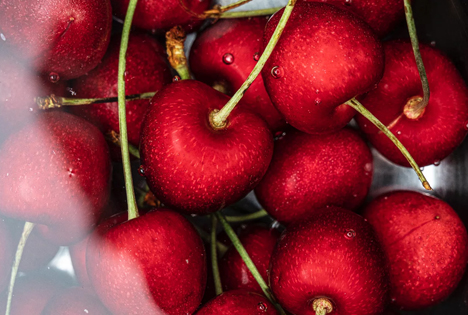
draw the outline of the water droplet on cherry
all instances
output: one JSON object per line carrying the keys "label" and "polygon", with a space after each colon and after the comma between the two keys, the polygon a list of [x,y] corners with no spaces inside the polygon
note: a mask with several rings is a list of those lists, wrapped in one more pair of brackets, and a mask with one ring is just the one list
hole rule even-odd
{"label": "water droplet on cherry", "polygon": [[6,38],[4,34],[2,33],[0,33],[0,38],[4,41],[6,41]]}
{"label": "water droplet on cherry", "polygon": [[464,126],[465,130],[468,130],[468,122],[466,122]]}
{"label": "water droplet on cherry", "polygon": [[260,54],[261,53],[257,52],[253,55],[253,59],[256,61],[258,61],[260,58]]}
{"label": "water droplet on cherry", "polygon": [[431,41],[430,44],[433,48],[434,47],[436,46],[436,41]]}
{"label": "water droplet on cherry", "polygon": [[172,80],[172,82],[176,82],[181,80],[182,79],[178,76],[174,76]]}
{"label": "water droplet on cherry", "polygon": [[349,239],[353,239],[356,235],[356,232],[352,229],[349,229],[345,230],[345,238]]}
{"label": "water droplet on cherry", "polygon": [[282,77],[284,73],[283,69],[279,66],[275,66],[271,69],[271,72],[272,76],[276,79],[278,79]]}
{"label": "water droplet on cherry", "polygon": [[259,302],[261,303],[258,303],[257,309],[260,311],[265,312],[267,311],[267,307],[263,302]]}
{"label": "water droplet on cherry", "polygon": [[321,103],[321,99],[320,98],[316,98],[314,102],[315,102],[315,105],[319,105]]}
{"label": "water droplet on cherry", "polygon": [[228,53],[224,54],[224,55],[222,59],[224,64],[229,65],[233,63],[234,61],[234,56],[232,54]]}
{"label": "water droplet on cherry", "polygon": [[141,165],[138,170],[138,171],[141,176],[145,176],[145,169],[143,165]]}
{"label": "water droplet on cherry", "polygon": [[397,131],[397,135],[401,135],[401,131]]}
{"label": "water droplet on cherry", "polygon": [[435,166],[439,166],[441,163],[441,161],[439,160],[437,160],[433,162],[434,167]]}
{"label": "water droplet on cherry", "polygon": [[60,79],[59,75],[57,73],[53,72],[52,71],[49,75],[49,81],[53,83],[55,83],[59,81]]}
{"label": "water droplet on cherry", "polygon": [[364,166],[364,170],[367,172],[371,172],[373,168],[373,167],[372,163],[366,163]]}
{"label": "water droplet on cherry", "polygon": [[344,4],[347,6],[351,6],[352,2],[352,0],[345,0]]}

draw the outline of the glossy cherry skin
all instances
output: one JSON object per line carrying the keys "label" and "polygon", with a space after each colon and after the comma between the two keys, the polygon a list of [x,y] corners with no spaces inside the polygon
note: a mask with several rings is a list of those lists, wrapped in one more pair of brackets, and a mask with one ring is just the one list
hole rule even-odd
{"label": "glossy cherry skin", "polygon": [[[234,94],[241,86],[250,74],[261,55],[263,33],[267,20],[263,17],[247,19],[228,19],[219,21],[198,35],[191,49],[190,56],[190,68],[197,79],[210,85],[220,84],[224,86],[230,95]],[[243,105],[252,110],[264,118],[272,131],[280,130],[286,125],[283,118],[273,105],[265,89],[262,77],[260,75],[251,85],[243,97]]]}
{"label": "glossy cherry skin", "polygon": [[[268,281],[267,271],[269,266],[270,258],[279,236],[279,231],[272,229],[271,230],[261,226],[252,226],[241,234],[239,238],[244,247],[265,281]],[[263,292],[235,248],[231,246],[221,259],[219,266],[221,278],[221,282],[225,291],[232,290],[241,289],[252,292],[263,294]]]}
{"label": "glossy cherry skin", "polygon": [[[163,33],[174,26],[179,25],[183,27],[187,32],[191,32],[197,29],[204,21],[197,17],[210,7],[210,0],[140,0],[137,5],[132,24],[137,27],[159,33]],[[111,0],[112,4],[113,12],[117,17],[123,20],[126,14],[129,3],[129,0]]]}
{"label": "glossy cherry skin", "polygon": [[[390,129],[408,150],[419,165],[424,166],[438,163],[451,153],[463,140],[468,132],[468,88],[455,67],[448,58],[434,48],[424,45],[419,45],[426,70],[430,89],[430,98],[423,114],[417,119],[409,119],[403,112],[404,107],[410,98],[417,96],[423,96],[422,88],[413,53],[412,47],[409,41],[391,41],[384,44],[386,63],[384,76],[376,89],[368,93],[362,100],[362,104],[367,108]],[[409,167],[409,163],[394,145],[362,116],[356,115],[357,122],[375,148],[388,159],[396,164]]]}
{"label": "glossy cherry skin", "polygon": [[152,100],[150,109],[143,124],[140,148],[142,166],[141,170],[146,178],[152,193],[164,204],[184,213],[197,214],[207,214],[218,210],[241,199],[256,186],[265,173],[270,162],[273,150],[273,137],[263,119],[251,112],[237,107],[229,114],[227,126],[223,129],[214,130],[209,121],[209,115],[213,110],[222,108],[228,101],[229,97],[198,81],[185,80],[166,85]]}
{"label": "glossy cherry skin", "polygon": [[[154,92],[160,90],[162,86],[172,81],[169,67],[166,60],[164,47],[151,37],[141,33],[132,33],[129,39],[126,68],[125,82],[127,95],[138,94],[146,92]],[[107,52],[99,66],[85,76],[80,77],[74,84],[74,90],[78,98],[100,98],[117,96],[117,83],[119,54],[121,34],[115,34],[112,38]],[[72,106],[72,112],[85,118],[100,128],[103,133],[113,130],[119,133],[118,107],[117,101],[113,103],[98,104],[86,106]],[[140,140],[141,125],[149,105],[149,100],[126,101],[128,137],[130,143],[138,147]]]}
{"label": "glossy cherry skin", "polygon": [[79,77],[96,67],[104,55],[109,43],[112,20],[110,0],[78,0],[70,2],[53,0],[33,1],[26,3],[19,3],[15,0],[0,0],[0,31],[5,39],[0,44],[9,45],[15,49],[18,54],[30,62],[37,70],[46,74],[57,74],[60,79],[65,80]]}
{"label": "glossy cherry skin", "polygon": [[364,216],[373,227],[384,250],[389,263],[390,295],[393,304],[402,309],[419,309],[435,305],[447,297],[453,292],[464,273],[468,260],[468,235],[465,227],[456,213],[448,204],[443,201],[421,193],[409,191],[396,191],[379,196],[364,209]]}
{"label": "glossy cherry skin", "polygon": [[371,0],[373,1],[365,0],[302,0],[305,1],[311,1],[322,2],[334,5],[342,9],[352,12],[372,27],[373,31],[379,36],[382,37],[391,31],[400,20],[404,18],[404,7],[403,2],[396,0]]}
{"label": "glossy cherry skin", "polygon": [[266,174],[255,190],[256,195],[260,203],[270,215],[282,223],[287,224],[303,219],[324,207],[331,205],[340,206],[352,210],[356,209],[363,201],[367,195],[372,181],[373,169],[373,162],[371,152],[364,141],[357,132],[349,128],[345,128],[335,133],[323,135],[312,135],[293,130],[275,142],[275,147],[272,161]]}
{"label": "glossy cherry skin", "polygon": [[348,210],[336,207],[331,207],[306,220],[289,225],[281,236],[271,258],[269,279],[271,289],[281,305],[290,312],[297,315],[309,315],[316,314],[311,305],[316,298],[324,297],[331,301],[333,305],[332,315],[350,315],[381,314],[386,306],[388,298],[387,278],[385,260],[382,250],[370,225],[360,216]]}
{"label": "glossy cherry skin", "polygon": [[[384,57],[381,44],[368,25],[352,14],[330,5],[312,2],[298,2],[295,7],[279,41],[262,71],[266,89],[273,103],[289,124],[302,131],[309,133],[321,133],[337,131],[345,126],[356,113],[353,109],[343,103],[356,96],[371,90],[383,75]],[[263,42],[265,47],[280,20],[283,11],[279,11],[271,18],[266,27]]]}
{"label": "glossy cherry skin", "polygon": [[206,259],[203,244],[195,229],[187,220],[178,213],[165,209],[158,209],[137,218],[101,231],[101,239],[88,243],[87,256],[87,263],[88,275],[98,296],[107,308],[115,315],[132,314],[192,314],[200,304],[206,286]]}
{"label": "glossy cherry skin", "polygon": [[109,197],[111,167],[107,145],[102,134],[93,125],[78,117],[62,112],[43,112],[38,118],[36,122],[11,135],[2,146],[0,154],[0,211],[6,216],[39,224],[38,229],[47,240],[60,245],[70,244],[84,237],[96,223]]}
{"label": "glossy cherry skin", "polygon": [[49,300],[41,315],[71,315],[82,314],[107,315],[111,315],[111,314],[94,294],[94,292],[78,287],[71,287],[57,294]]}
{"label": "glossy cherry skin", "polygon": [[12,238],[7,225],[4,219],[0,217],[0,292],[7,288],[12,264],[14,255],[13,239]]}
{"label": "glossy cherry skin", "polygon": [[278,314],[273,305],[262,295],[244,290],[234,290],[225,292],[213,299],[202,307],[195,315],[216,315],[220,314],[229,315],[265,315],[269,314],[274,315]]}

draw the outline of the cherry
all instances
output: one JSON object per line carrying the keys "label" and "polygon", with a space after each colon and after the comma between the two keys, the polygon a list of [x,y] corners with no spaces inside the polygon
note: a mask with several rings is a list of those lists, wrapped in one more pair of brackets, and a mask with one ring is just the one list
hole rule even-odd
{"label": "cherry", "polygon": [[[253,69],[261,54],[261,41],[267,20],[263,18],[239,19],[228,19],[219,21],[215,24],[198,35],[190,51],[190,68],[197,79],[213,86],[219,85],[230,95],[239,89]],[[262,77],[258,77],[243,96],[243,105],[257,113],[266,120],[270,128],[274,131],[285,127],[285,121],[273,105],[265,89]]]}
{"label": "cherry", "polygon": [[[406,41],[397,41],[385,42],[385,72],[382,80],[375,89],[362,98],[362,103],[392,131],[408,150],[420,167],[432,164],[437,164],[452,152],[462,141],[468,132],[468,89],[463,80],[454,66],[447,57],[434,48],[424,45],[420,45],[420,50],[426,69],[429,84],[431,91],[429,102],[421,114],[415,113],[411,110],[412,101],[422,98],[423,94],[411,44]],[[359,125],[376,149],[392,162],[404,166],[409,166],[408,162],[386,137],[381,134],[359,114],[356,118]],[[385,99],[385,106],[381,103]]]}
{"label": "cherry", "polygon": [[60,245],[64,245],[77,241],[86,235],[98,219],[109,196],[110,163],[106,142],[99,130],[81,118],[62,112],[47,112],[41,114],[36,121],[10,136],[3,145],[0,155],[0,207],[3,214],[10,217],[39,224],[38,229],[47,240]]}
{"label": "cherry", "polygon": [[166,205],[186,213],[197,214],[204,214],[216,211],[239,200],[252,190],[266,172],[273,150],[273,138],[265,122],[255,114],[240,108],[235,108],[230,115],[225,126],[218,129],[211,126],[210,113],[214,110],[222,108],[228,101],[229,97],[200,82],[189,80],[183,80],[168,85],[155,95],[151,102],[151,107],[143,124],[140,148],[142,166],[141,170],[156,198]]}
{"label": "cherry", "polygon": [[[383,75],[384,57],[381,44],[368,25],[350,13],[326,4],[302,1],[297,4],[274,51],[264,67],[262,74],[267,91],[273,103],[291,125],[302,131],[310,133],[320,133],[336,131],[344,127],[356,112],[350,107],[342,104],[355,96],[366,92],[373,88]],[[265,45],[272,35],[281,15],[279,12],[273,16],[267,24],[263,40]]]}
{"label": "cherry", "polygon": [[[165,59],[164,47],[151,37],[140,33],[132,33],[129,39],[129,46],[127,52],[127,59],[125,76],[126,94],[130,95],[161,90],[163,85],[171,82],[170,70]],[[87,75],[79,78],[74,85],[75,97],[86,98],[101,98],[117,96],[117,78],[121,33],[112,36],[109,48],[100,65]],[[119,131],[118,110],[117,103],[110,103],[71,107],[72,112],[85,118],[100,128],[102,132]],[[126,102],[127,121],[129,142],[135,146],[139,146],[141,125],[149,105],[149,100],[135,100]]]}
{"label": "cherry", "polygon": [[72,287],[60,292],[59,292],[53,297],[49,301],[42,312],[42,315],[58,315],[56,314],[65,315],[85,314],[104,315],[112,315],[93,294],[91,291],[78,287]]}
{"label": "cherry", "polygon": [[468,262],[468,235],[465,227],[456,213],[448,204],[443,201],[421,193],[409,191],[395,191],[380,196],[373,200],[364,210],[364,216],[374,228],[385,252],[389,263],[390,293],[392,303],[402,309],[419,309],[435,305],[450,295],[454,290],[462,277]]}
{"label": "cherry", "polygon": [[289,225],[281,236],[276,247],[271,256],[269,280],[272,291],[282,306],[290,312],[298,315],[303,314],[338,314],[342,315],[355,314],[382,314],[387,302],[387,277],[383,252],[370,225],[360,216],[348,210],[336,207],[330,207],[305,220]]}
{"label": "cherry", "polygon": [[372,181],[373,169],[372,155],[366,144],[354,130],[346,128],[335,133],[324,135],[311,135],[296,131],[287,132],[284,136],[275,142],[275,149],[272,161],[267,172],[261,182],[255,189],[256,196],[269,214],[279,221],[286,224],[303,219],[324,207],[330,205],[340,206],[352,210],[356,209],[363,201],[367,195]]}
{"label": "cherry", "polygon": [[[276,230],[258,226],[253,226],[248,229],[243,231],[239,238],[244,247],[264,279],[267,280],[267,272],[271,254],[278,239],[280,233]],[[245,264],[235,248],[232,245],[221,260],[219,266],[221,278],[221,282],[225,291],[231,290],[242,289],[247,291],[262,294],[264,293]]]}
{"label": "cherry", "polygon": [[[137,3],[132,24],[136,27],[157,32],[163,32],[168,30],[174,26],[179,25],[183,27],[188,32],[196,30],[203,22],[200,16],[210,5],[210,0],[142,0]],[[126,14],[130,0],[111,0],[112,4],[113,12],[117,17],[123,20]]]}
{"label": "cherry", "polygon": [[18,54],[26,59],[39,71],[51,77],[53,81],[70,79],[79,77],[96,67],[104,55],[109,42],[112,20],[110,0],[79,0],[71,2],[50,0],[42,1],[36,1],[20,4],[15,0],[0,0],[0,32],[5,40],[0,42],[3,46],[7,44],[15,49]]}
{"label": "cherry", "polygon": [[8,230],[7,224],[3,218],[0,218],[0,292],[7,288],[9,279],[10,271],[10,267],[13,261],[14,254],[12,238]]}
{"label": "cherry", "polygon": [[263,296],[257,293],[250,292],[243,290],[236,290],[223,293],[203,306],[195,315],[216,315],[220,314],[229,315],[249,315],[278,314],[273,305]]}
{"label": "cherry", "polygon": [[202,298],[205,289],[206,279],[206,259],[203,244],[196,231],[190,223],[178,213],[165,209],[159,209],[109,228],[99,230],[100,239],[88,243],[87,254],[87,265],[88,275],[98,296],[107,308],[114,314],[192,314],[197,308]]}

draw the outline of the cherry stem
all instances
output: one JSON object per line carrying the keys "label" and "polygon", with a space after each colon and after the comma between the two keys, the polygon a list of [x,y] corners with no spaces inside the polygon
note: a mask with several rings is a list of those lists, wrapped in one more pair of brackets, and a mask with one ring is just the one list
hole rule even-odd
{"label": "cherry stem", "polygon": [[321,297],[323,298],[318,298],[314,300],[312,304],[313,310],[314,310],[316,315],[325,315],[332,312],[333,310],[333,305],[327,298]]}
{"label": "cherry stem", "polygon": [[218,263],[217,256],[217,251],[216,240],[217,236],[216,233],[217,225],[217,221],[216,217],[212,214],[211,217],[211,238],[210,242],[211,248],[211,259],[213,276],[214,280],[215,290],[216,295],[219,295],[223,293],[221,280],[220,276]]}
{"label": "cherry stem", "polygon": [[413,15],[411,4],[411,0],[404,0],[404,5],[407,25],[415,58],[416,62],[422,85],[423,93],[423,98],[416,106],[412,107],[413,115],[417,117],[422,114],[423,110],[427,105],[429,101],[430,95],[429,85],[425,68],[420,51],[419,46],[416,27]]}
{"label": "cherry stem", "polygon": [[[42,97],[36,97],[35,100],[39,108],[44,110],[48,109],[59,108],[63,106],[75,106],[96,104],[117,102],[119,97],[95,98],[71,98],[61,97],[51,94],[50,96]],[[124,97],[126,100],[130,100],[151,99],[157,92],[147,92],[145,93],[128,95]]]}
{"label": "cherry stem", "polygon": [[218,5],[214,5],[212,9],[207,10],[202,14],[203,18],[207,19],[208,18],[215,18],[215,19],[219,18],[221,14],[229,10],[231,10],[251,1],[253,0],[240,0],[236,2],[225,6]]}
{"label": "cherry stem", "polygon": [[226,121],[229,115],[243,96],[246,91],[257,77],[260,73],[277,44],[285,27],[297,0],[289,0],[289,1],[285,8],[281,18],[268,44],[259,60],[247,79],[240,88],[221,110],[216,110],[210,113],[210,121],[214,129],[223,129],[226,125]]}
{"label": "cherry stem", "polygon": [[122,158],[128,207],[128,220],[129,220],[139,217],[137,206],[133,185],[130,162],[128,143],[126,115],[125,88],[125,82],[126,56],[128,45],[130,31],[133,17],[138,0],[130,0],[124,22],[119,55],[118,80],[118,99],[119,121],[119,128]]}
{"label": "cherry stem", "polygon": [[[107,133],[106,138],[107,140],[120,147],[121,147],[121,140],[120,135],[116,132],[112,130]],[[138,149],[139,148],[137,148],[131,144],[128,144],[128,149],[130,154],[139,159],[140,159],[140,153]]]}
{"label": "cherry stem", "polygon": [[224,19],[245,18],[249,17],[266,16],[271,15],[283,8],[281,7],[274,7],[276,8],[271,8],[255,10],[247,11],[228,12],[224,12],[219,15],[219,18]]}
{"label": "cherry stem", "polygon": [[17,249],[12,267],[12,269],[8,291],[8,295],[5,315],[9,315],[11,311],[11,304],[13,295],[13,291],[17,274],[18,272],[19,266],[21,259],[27,240],[35,225],[35,223],[25,222],[23,230]]}
{"label": "cherry stem", "polygon": [[259,285],[265,295],[275,307],[280,314],[284,315],[286,314],[282,308],[277,302],[274,298],[270,291],[270,289],[261,275],[247,252],[240,241],[236,234],[223,215],[219,211],[214,214],[218,220],[219,220],[228,236],[244,262]]}
{"label": "cherry stem", "polygon": [[248,214],[239,216],[225,216],[226,220],[227,221],[231,223],[236,223],[254,220],[270,215],[263,209],[260,210],[253,213]]}
{"label": "cherry stem", "polygon": [[184,50],[184,45],[186,38],[186,34],[184,30],[181,26],[176,26],[169,30],[166,34],[166,48],[169,62],[171,65],[177,72],[182,80],[186,80],[191,78],[190,72]]}
{"label": "cherry stem", "polygon": [[346,104],[352,107],[358,112],[365,117],[379,129],[383,133],[391,140],[404,156],[408,161],[412,168],[414,169],[423,185],[426,190],[432,190],[430,185],[421,171],[418,165],[411,155],[404,146],[390,130],[358,101],[354,98],[346,102]]}
{"label": "cherry stem", "polygon": [[[201,228],[196,225],[194,225],[200,236],[205,242],[211,242],[211,236],[205,231]],[[218,241],[216,241],[216,246],[220,255],[221,256],[225,255],[224,254],[228,249],[228,247],[222,243]]]}

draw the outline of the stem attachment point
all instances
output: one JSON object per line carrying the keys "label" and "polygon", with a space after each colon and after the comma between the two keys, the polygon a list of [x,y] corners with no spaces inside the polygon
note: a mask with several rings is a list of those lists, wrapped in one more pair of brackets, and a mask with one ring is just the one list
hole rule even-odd
{"label": "stem attachment point", "polygon": [[316,315],[325,315],[332,312],[333,310],[333,305],[330,300],[324,297],[320,297],[322,298],[316,298],[312,303],[313,310],[314,310]]}
{"label": "stem attachment point", "polygon": [[420,103],[423,102],[423,97],[419,96],[414,96],[409,99],[403,109],[403,114],[409,119],[416,120],[420,118],[423,114],[425,111],[425,106],[423,107],[420,106]]}

